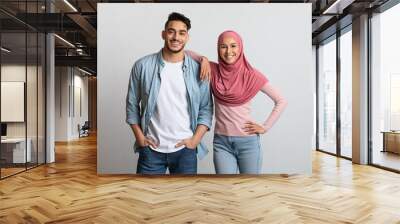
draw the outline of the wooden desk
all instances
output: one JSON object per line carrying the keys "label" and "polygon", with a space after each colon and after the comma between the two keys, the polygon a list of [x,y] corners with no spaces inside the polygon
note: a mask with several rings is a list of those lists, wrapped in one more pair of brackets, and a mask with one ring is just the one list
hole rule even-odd
{"label": "wooden desk", "polygon": [[8,138],[4,139],[1,139],[1,153],[2,159],[3,159],[8,163],[20,163],[31,162],[31,140],[29,137],[27,140],[28,145],[27,143],[26,152],[25,149],[25,144],[26,146],[25,138]]}
{"label": "wooden desk", "polygon": [[395,131],[397,132],[391,131],[388,131],[384,132],[380,132],[383,133],[383,152],[390,152],[398,154],[400,154],[400,131]]}

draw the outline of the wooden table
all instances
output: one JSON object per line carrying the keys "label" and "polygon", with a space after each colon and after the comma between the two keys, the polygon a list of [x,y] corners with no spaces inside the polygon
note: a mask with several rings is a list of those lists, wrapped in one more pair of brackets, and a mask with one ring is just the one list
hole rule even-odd
{"label": "wooden table", "polygon": [[[1,139],[2,150],[1,155],[1,159],[5,160],[6,163],[20,163],[31,162],[31,145],[32,143],[30,138],[24,139],[26,138],[8,138],[4,139]],[[28,144],[25,143],[26,140]],[[28,146],[26,148],[25,145],[27,145]]]}
{"label": "wooden table", "polygon": [[380,133],[383,133],[383,152],[390,152],[398,154],[400,154],[400,131],[384,131]]}

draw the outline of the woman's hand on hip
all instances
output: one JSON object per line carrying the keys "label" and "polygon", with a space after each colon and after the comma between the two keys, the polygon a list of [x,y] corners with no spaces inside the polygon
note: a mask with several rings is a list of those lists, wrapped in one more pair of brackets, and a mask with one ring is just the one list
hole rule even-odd
{"label": "woman's hand on hip", "polygon": [[246,133],[250,135],[253,134],[263,134],[267,132],[263,126],[251,121],[247,121],[249,122],[246,122],[244,127],[243,128],[243,129]]}

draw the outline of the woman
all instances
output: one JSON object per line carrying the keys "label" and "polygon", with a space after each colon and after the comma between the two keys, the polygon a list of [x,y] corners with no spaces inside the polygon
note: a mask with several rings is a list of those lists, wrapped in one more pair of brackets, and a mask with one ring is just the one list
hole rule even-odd
{"label": "woman", "polygon": [[[259,174],[261,170],[262,154],[259,135],[267,132],[277,120],[287,104],[286,101],[274,87],[272,87],[267,78],[249,64],[243,52],[243,45],[241,37],[235,31],[225,31],[218,37],[218,63],[208,62],[207,58],[201,57],[193,52],[188,52],[194,59],[201,62],[201,79],[208,78],[211,80],[211,86],[215,101],[215,116],[216,120],[213,146],[214,150],[214,163],[217,174],[235,174],[239,171],[242,174]],[[275,102],[275,106],[266,120],[262,125],[255,122],[250,116],[251,110],[251,101],[259,91],[263,92]]]}

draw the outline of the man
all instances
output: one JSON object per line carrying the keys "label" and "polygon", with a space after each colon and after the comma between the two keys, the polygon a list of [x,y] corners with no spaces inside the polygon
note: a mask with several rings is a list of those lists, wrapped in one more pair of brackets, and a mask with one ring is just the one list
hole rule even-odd
{"label": "man", "polygon": [[180,13],[171,13],[162,32],[162,37],[164,41],[164,47],[157,53],[146,56],[135,62],[131,72],[126,103],[126,122],[131,126],[136,139],[135,152],[139,152],[139,156],[137,168],[137,174],[165,174],[167,167],[171,174],[197,174],[197,153],[201,159],[208,151],[200,142],[203,136],[211,126],[213,106],[208,82],[201,81],[199,77],[199,64],[184,53],[184,48],[189,38],[190,20]]}

